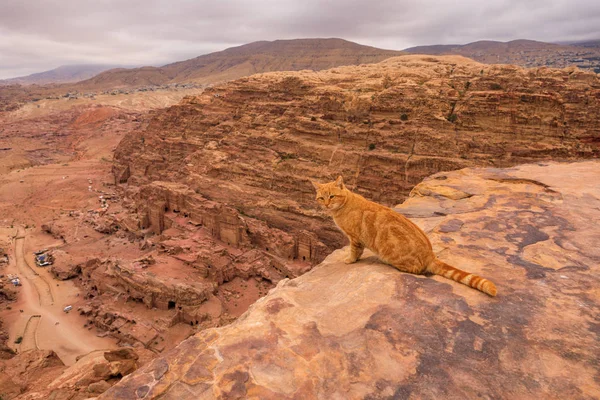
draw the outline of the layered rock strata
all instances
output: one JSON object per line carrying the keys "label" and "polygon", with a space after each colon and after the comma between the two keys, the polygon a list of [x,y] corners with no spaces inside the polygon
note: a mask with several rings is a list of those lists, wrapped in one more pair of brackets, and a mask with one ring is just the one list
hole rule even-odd
{"label": "layered rock strata", "polygon": [[600,237],[597,222],[600,218],[600,171],[598,162],[534,164],[508,169],[468,169],[435,175],[418,185],[397,211],[410,216],[427,231],[440,259],[494,281],[500,290],[496,299],[444,278],[409,275],[379,262],[369,253],[359,262],[348,266],[342,262],[345,250],[336,251],[321,264],[299,278],[281,281],[279,285],[230,326],[206,330],[181,343],[177,348],[130,375],[99,398],[106,399],[203,398],[257,399],[472,398],[555,398],[588,399],[600,396],[598,326],[600,254],[596,245]]}
{"label": "layered rock strata", "polygon": [[[248,306],[262,296],[280,280],[299,276],[311,267],[305,262],[291,262],[275,254],[254,249],[244,242],[235,242],[222,236],[218,239],[214,238],[210,223],[215,221],[223,227],[223,218],[212,219],[206,210],[197,215],[182,204],[178,205],[172,202],[169,206],[181,208],[176,212],[170,211],[162,213],[167,229],[160,234],[144,239],[132,237],[131,241],[139,243],[144,255],[138,259],[130,260],[93,258],[84,263],[78,265],[79,281],[85,292],[86,305],[79,308],[79,312],[87,316],[89,324],[129,345],[140,345],[158,352],[177,344],[167,341],[172,330],[180,332],[179,341],[197,330],[229,323],[246,310]],[[120,218],[120,213],[103,217],[114,222],[100,223],[118,227],[114,236],[124,236],[124,222],[128,217]],[[248,225],[258,235],[262,232],[269,233],[260,223],[257,227],[237,217],[238,224],[244,224],[243,238],[248,241]],[[190,223],[190,219],[201,218],[207,229],[198,229],[195,223]],[[52,232],[61,231],[61,225],[56,223],[52,225]],[[286,244],[285,238],[269,242]],[[187,331],[177,324],[188,325]],[[232,231],[220,229],[221,234]],[[183,212],[190,214],[186,217],[182,216]]]}
{"label": "layered rock strata", "polygon": [[[415,184],[435,172],[473,166],[508,166],[535,160],[593,158],[600,154],[597,118],[600,107],[600,81],[597,75],[573,69],[523,68],[503,65],[493,66],[480,64],[460,57],[403,56],[389,59],[378,64],[342,67],[320,72],[304,71],[256,75],[206,90],[202,95],[186,98],[180,104],[156,113],[147,128],[128,134],[116,150],[114,170],[115,182],[125,187],[139,220],[138,228],[161,233],[168,225],[163,212],[176,209],[196,223],[205,224],[215,238],[229,243],[249,245],[262,251],[266,249],[285,259],[319,262],[332,250],[346,243],[343,236],[316,206],[310,178],[326,181],[342,173],[352,190],[390,206],[403,200]],[[273,245],[273,238],[253,236],[253,221],[264,221],[273,237],[285,237],[285,244]]]}

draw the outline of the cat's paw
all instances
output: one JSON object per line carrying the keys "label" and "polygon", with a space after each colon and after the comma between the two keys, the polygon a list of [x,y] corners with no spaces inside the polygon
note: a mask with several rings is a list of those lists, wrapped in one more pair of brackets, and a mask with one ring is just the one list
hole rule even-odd
{"label": "cat's paw", "polygon": [[343,261],[347,264],[351,264],[356,262],[357,260],[350,257],[348,257]]}

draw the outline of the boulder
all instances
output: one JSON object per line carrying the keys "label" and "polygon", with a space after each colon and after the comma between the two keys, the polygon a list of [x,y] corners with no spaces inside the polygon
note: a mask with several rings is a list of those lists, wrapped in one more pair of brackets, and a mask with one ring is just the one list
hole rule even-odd
{"label": "boulder", "polygon": [[127,359],[129,360],[124,360],[116,361],[94,365],[93,370],[95,376],[104,380],[116,377],[122,377],[127,375],[134,371],[137,367],[135,360]]}
{"label": "boulder", "polygon": [[134,349],[126,347],[118,349],[105,352],[104,355],[105,359],[110,362],[116,361],[129,360],[138,360],[139,356]]}
{"label": "boulder", "polygon": [[[359,262],[348,266],[342,262],[347,249],[337,250],[313,270],[293,280],[285,279],[230,326],[205,330],[182,342],[177,348],[130,375],[102,395],[102,399],[206,398],[307,399],[449,398],[458,399],[498,398],[532,399],[549,398],[589,399],[600,396],[600,352],[598,311],[600,307],[600,226],[600,162],[593,161],[568,164],[532,164],[509,169],[469,169],[433,176],[417,186],[397,211],[409,216],[427,231],[439,259],[494,281],[499,291],[495,298],[439,276],[418,276],[399,272],[367,252]],[[459,190],[469,196],[447,196]]]}
{"label": "boulder", "polygon": [[111,387],[111,384],[107,382],[102,380],[103,381],[96,382],[91,384],[87,387],[86,391],[93,394],[99,394],[103,393]]}
{"label": "boulder", "polygon": [[52,390],[73,390],[86,387],[93,383],[100,381],[102,379],[95,375],[95,366],[107,363],[103,356],[103,352],[99,351],[94,351],[90,353],[77,358],[76,363],[68,367],[48,385],[45,389]]}
{"label": "boulder", "polygon": [[54,352],[50,350],[30,350],[18,353],[11,358],[4,360],[0,359],[0,395],[5,399],[12,399],[25,392],[41,390],[47,387],[49,382],[62,373],[66,367]]}
{"label": "boulder", "polygon": [[84,256],[74,256],[60,249],[56,249],[52,251],[53,264],[49,269],[56,279],[61,280],[66,280],[74,278],[81,274],[82,268],[88,261],[88,257]]}

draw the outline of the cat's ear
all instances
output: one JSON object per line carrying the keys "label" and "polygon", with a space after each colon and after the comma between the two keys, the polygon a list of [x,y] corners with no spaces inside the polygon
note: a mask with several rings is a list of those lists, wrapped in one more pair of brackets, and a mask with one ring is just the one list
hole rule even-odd
{"label": "cat's ear", "polygon": [[311,180],[310,181],[316,190],[319,190],[322,185],[315,181]]}
{"label": "cat's ear", "polygon": [[344,187],[343,179],[341,175],[336,179],[335,184],[335,185],[341,189],[345,188]]}

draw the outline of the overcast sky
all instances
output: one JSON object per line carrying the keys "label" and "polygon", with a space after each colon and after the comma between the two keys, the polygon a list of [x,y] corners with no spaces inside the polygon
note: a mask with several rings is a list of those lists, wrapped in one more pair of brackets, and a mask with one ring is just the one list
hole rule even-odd
{"label": "overcast sky", "polygon": [[544,41],[556,41],[600,39],[600,0],[360,0],[305,0],[297,1],[277,0],[243,1],[211,0],[0,0],[0,79],[31,74],[70,64],[162,65],[258,40],[328,37],[337,37],[381,48],[400,50],[411,46],[433,44],[462,44],[483,39],[505,41],[523,38]]}

